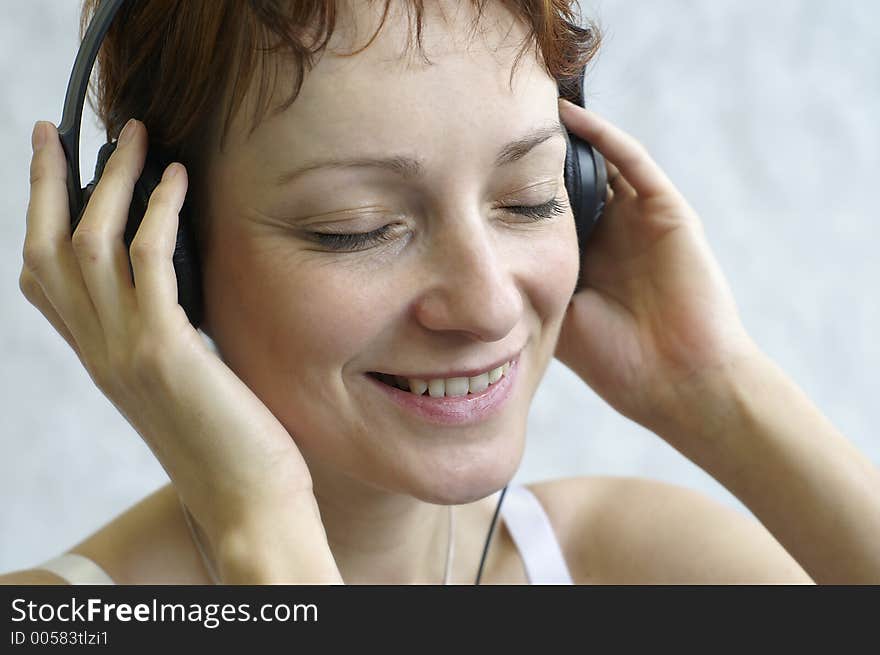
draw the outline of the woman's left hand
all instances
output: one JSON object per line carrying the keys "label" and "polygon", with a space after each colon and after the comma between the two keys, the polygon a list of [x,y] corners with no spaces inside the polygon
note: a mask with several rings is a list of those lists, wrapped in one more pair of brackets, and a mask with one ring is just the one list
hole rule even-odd
{"label": "woman's left hand", "polygon": [[560,116],[569,130],[582,137],[605,157],[609,184],[607,204],[582,256],[581,276],[584,287],[571,298],[554,356],[575,372],[617,411],[655,432],[692,413],[704,390],[716,389],[736,365],[760,354],[741,322],[732,293],[707,243],[698,215],[637,140],[590,110],[560,100]]}

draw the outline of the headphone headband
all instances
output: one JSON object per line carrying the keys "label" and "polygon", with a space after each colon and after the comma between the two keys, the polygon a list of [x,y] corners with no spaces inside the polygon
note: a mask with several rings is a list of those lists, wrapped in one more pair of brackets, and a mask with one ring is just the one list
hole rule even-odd
{"label": "headphone headband", "polygon": [[95,59],[104,37],[119,8],[125,0],[103,0],[99,5],[89,25],[75,60],[67,88],[61,121],[58,129],[59,137],[66,154],[68,168],[67,183],[70,213],[71,217],[76,217],[83,203],[83,196],[79,166],[80,134],[83,106]]}

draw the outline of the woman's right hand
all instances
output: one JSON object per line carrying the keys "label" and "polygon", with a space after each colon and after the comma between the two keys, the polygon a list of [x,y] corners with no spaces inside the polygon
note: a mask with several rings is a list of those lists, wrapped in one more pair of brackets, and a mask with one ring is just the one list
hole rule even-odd
{"label": "woman's right hand", "polygon": [[[35,149],[30,168],[30,192],[20,285],[23,294],[44,315],[75,352],[97,386],[147,443],[170,477],[179,495],[207,536],[223,573],[225,557],[259,557],[265,544],[268,570],[291,583],[341,582],[323,530],[308,468],[292,437],[253,392],[210,349],[177,302],[177,282],[172,261],[180,212],[188,185],[187,171],[179,162],[171,165],[150,197],[148,208],[130,248],[133,283],[123,236],[135,183],[143,170],[148,138],[144,124],[133,120],[109,160],[72,238],[66,186],[67,167],[64,152],[54,124],[40,122],[44,145]],[[242,566],[232,562],[226,569],[247,570],[257,577],[266,578],[255,561]],[[283,571],[283,561],[313,562],[312,570]]]}

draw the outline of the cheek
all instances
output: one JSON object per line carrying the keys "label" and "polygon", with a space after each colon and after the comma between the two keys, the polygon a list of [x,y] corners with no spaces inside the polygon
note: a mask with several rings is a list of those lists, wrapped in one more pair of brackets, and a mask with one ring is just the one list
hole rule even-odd
{"label": "cheek", "polygon": [[539,316],[545,321],[561,320],[574,292],[578,276],[580,256],[573,217],[569,214],[555,229],[530,242],[528,252],[524,257],[525,266],[523,283],[527,285],[529,296]]}
{"label": "cheek", "polygon": [[211,282],[218,346],[228,364],[248,385],[300,444],[310,450],[334,443],[340,434],[352,434],[352,427],[341,428],[344,421],[355,414],[346,388],[350,381],[339,372],[368,350],[387,315],[375,310],[387,302],[387,296],[378,297],[386,291],[339,267],[331,269],[305,257],[284,256],[283,250],[242,246]]}
{"label": "cheek", "polygon": [[[307,254],[290,252],[290,247],[283,240],[237,235],[236,247],[223,254],[215,251],[209,273],[205,279],[206,306],[219,347],[252,377],[270,376],[269,370],[285,370],[284,376],[293,383],[295,379],[301,384],[316,382],[364,350],[383,315],[374,310],[388,300],[376,296],[384,291],[364,282],[363,277],[341,267],[333,267]],[[291,366],[297,371],[291,376]]]}
{"label": "cheek", "polygon": [[364,280],[364,275],[305,253],[289,256],[268,249],[261,255],[252,259],[248,266],[247,288],[237,295],[252,293],[252,302],[257,303],[254,317],[265,340],[264,349],[289,364],[293,358],[300,377],[314,381],[315,376],[335,375],[333,371],[365,350],[385,317],[375,309],[388,303],[388,299],[382,295],[383,289]]}
{"label": "cheek", "polygon": [[[279,328],[286,331],[287,338],[294,337],[302,344],[307,344],[310,359],[318,357],[329,360],[348,360],[363,351],[375,332],[381,329],[379,323],[385,320],[385,314],[376,309],[387,304],[388,298],[374,285],[365,283],[362,276],[350,276],[339,270],[319,270],[317,275],[315,271],[301,274],[292,281],[278,286],[277,291],[289,299],[282,306],[275,309],[279,315]],[[284,334],[278,334],[279,339],[285,338]]]}

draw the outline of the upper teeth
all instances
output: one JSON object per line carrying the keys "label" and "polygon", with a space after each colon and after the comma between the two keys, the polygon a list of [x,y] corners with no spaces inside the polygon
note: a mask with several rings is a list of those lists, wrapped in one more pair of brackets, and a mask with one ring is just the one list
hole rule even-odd
{"label": "upper teeth", "polygon": [[394,376],[399,387],[421,396],[427,390],[431,397],[456,396],[463,396],[469,393],[479,393],[502,378],[507,372],[511,363],[506,361],[503,365],[473,377],[463,377],[427,380]]}

